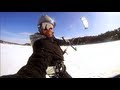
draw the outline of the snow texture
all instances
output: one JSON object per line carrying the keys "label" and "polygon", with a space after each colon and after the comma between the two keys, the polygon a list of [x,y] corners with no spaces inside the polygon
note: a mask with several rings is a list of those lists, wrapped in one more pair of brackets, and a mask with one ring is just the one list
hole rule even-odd
{"label": "snow texture", "polygon": [[[76,51],[69,46],[67,50],[68,55],[66,54],[65,53],[64,58],[68,73],[74,78],[106,78],[114,76],[118,74],[120,74],[120,40],[116,41],[109,42],[96,44],[81,45],[73,46],[77,48],[77,51]],[[1,52],[0,59],[0,75],[4,75],[13,74],[17,72],[20,68],[26,64],[33,51],[31,46],[24,46],[8,44],[0,44],[0,54]],[[67,47],[65,46],[60,47],[64,50]]]}

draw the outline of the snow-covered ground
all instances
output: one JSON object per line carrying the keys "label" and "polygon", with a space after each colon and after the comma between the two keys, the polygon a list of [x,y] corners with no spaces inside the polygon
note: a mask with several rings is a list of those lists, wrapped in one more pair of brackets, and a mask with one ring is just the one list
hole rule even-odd
{"label": "snow-covered ground", "polygon": [[[68,55],[66,54],[64,55],[65,63],[66,64],[68,73],[74,78],[105,78],[114,76],[118,74],[120,74],[120,40],[116,41],[115,41],[103,43],[95,44],[81,45],[75,46],[77,49],[77,51],[75,51],[69,46],[67,51]],[[9,44],[0,44],[0,75],[5,75],[12,74],[16,73],[19,69],[27,63],[29,57],[31,56],[32,52],[32,47],[30,46],[11,45]],[[67,47],[63,46],[62,47],[63,50]]]}

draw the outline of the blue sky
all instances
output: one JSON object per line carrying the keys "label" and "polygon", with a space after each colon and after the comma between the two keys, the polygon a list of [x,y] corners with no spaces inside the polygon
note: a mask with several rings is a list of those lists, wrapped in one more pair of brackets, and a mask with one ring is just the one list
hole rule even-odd
{"label": "blue sky", "polygon": [[[38,19],[39,19],[41,15],[46,14],[52,17],[56,22],[56,26],[54,30],[55,34],[55,36],[59,38],[63,36],[66,38],[82,37],[84,36],[97,35],[103,33],[107,31],[110,31],[118,28],[119,26],[120,28],[120,12],[0,12],[0,39],[4,40],[9,41],[20,43],[23,43],[30,42],[29,37],[29,35],[34,33],[38,31],[37,26]],[[80,19],[82,16],[86,17],[89,23],[89,25],[88,29],[84,29],[83,25]]]}

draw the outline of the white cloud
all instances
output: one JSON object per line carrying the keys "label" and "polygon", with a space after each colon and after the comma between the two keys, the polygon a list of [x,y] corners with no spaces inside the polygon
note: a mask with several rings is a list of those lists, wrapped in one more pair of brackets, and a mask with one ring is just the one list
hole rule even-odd
{"label": "white cloud", "polygon": [[29,36],[30,35],[34,33],[24,32],[20,32],[22,33],[18,33],[20,34]]}
{"label": "white cloud", "polygon": [[1,35],[10,36],[18,36],[20,34],[15,33],[5,30],[1,30]]}
{"label": "white cloud", "polygon": [[20,38],[8,37],[3,37],[2,40],[3,40],[16,43],[24,44],[25,43],[29,43],[30,42],[29,38]]}
{"label": "white cloud", "polygon": [[17,43],[21,43],[22,44],[30,42],[29,37],[29,36],[31,33],[24,32],[20,33],[15,33],[4,30],[2,30],[1,33],[1,39],[7,41]]}

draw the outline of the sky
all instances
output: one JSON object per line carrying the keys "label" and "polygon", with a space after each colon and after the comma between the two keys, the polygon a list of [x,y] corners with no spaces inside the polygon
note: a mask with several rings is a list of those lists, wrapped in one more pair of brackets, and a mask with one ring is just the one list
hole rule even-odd
{"label": "sky", "polygon": [[[0,12],[0,39],[4,40],[9,41],[20,43],[25,43],[30,42],[29,37],[29,35],[33,34],[38,31],[37,26],[38,21],[41,15],[45,15],[46,14],[53,18],[54,19],[56,23],[56,28],[55,26],[54,31],[55,37],[56,37],[60,38],[64,36],[64,38],[71,38],[87,36],[93,35],[97,35],[103,33],[107,32],[105,31],[110,31],[116,29],[120,27],[120,12]],[[81,20],[79,19],[82,17],[86,17],[87,20],[89,25],[88,29],[84,29],[84,27]]]}
{"label": "sky", "polygon": [[[80,45],[75,46],[77,49],[77,51],[75,51],[70,47],[68,47],[67,52],[69,54],[64,54],[64,62],[66,66],[67,69],[66,69],[69,74],[74,78],[107,78],[112,77],[118,74],[120,74],[120,53],[119,55],[120,47],[120,40],[116,40],[118,41],[113,41],[109,42],[96,44]],[[28,60],[32,53],[32,49],[33,50],[31,46],[14,45],[10,44],[0,44],[1,48],[1,55],[0,60],[1,64],[0,65],[0,76],[3,75],[15,74],[20,68],[27,64]],[[66,48],[66,46],[61,46],[61,47],[64,51]],[[19,54],[19,59],[18,57]]]}

